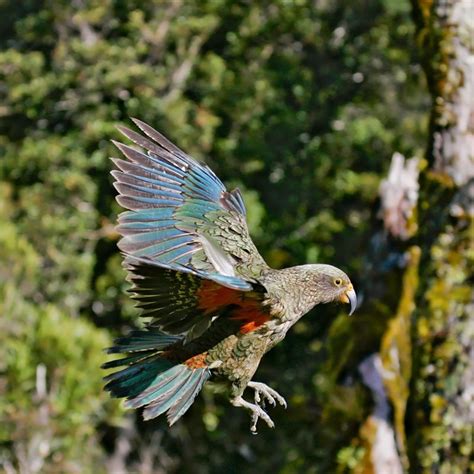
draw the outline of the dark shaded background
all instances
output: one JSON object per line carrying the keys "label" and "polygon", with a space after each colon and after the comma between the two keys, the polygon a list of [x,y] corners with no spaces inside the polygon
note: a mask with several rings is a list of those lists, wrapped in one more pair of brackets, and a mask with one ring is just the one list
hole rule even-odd
{"label": "dark shaded background", "polygon": [[[407,157],[424,155],[430,102],[419,61],[410,4],[407,0],[319,1],[306,0],[262,2],[221,0],[191,1],[76,0],[0,2],[0,343],[5,354],[0,359],[0,464],[8,472],[140,472],[241,473],[360,472],[369,449],[361,429],[373,408],[372,395],[359,376],[358,363],[377,350],[399,300],[405,245],[389,238],[377,213],[379,189],[395,150]],[[144,424],[134,412],[125,412],[103,392],[100,365],[107,359],[102,351],[114,336],[139,323],[127,294],[114,225],[119,208],[114,200],[109,157],[118,154],[109,140],[119,138],[115,125],[130,124],[129,117],[138,117],[154,126],[190,154],[207,162],[230,188],[238,184],[245,197],[252,236],[269,264],[276,267],[315,262],[336,264],[350,274],[363,304],[354,318],[348,319],[342,306],[319,307],[295,326],[284,342],[265,357],[257,375],[287,397],[289,409],[272,409],[276,430],[261,427],[258,437],[250,435],[248,413],[234,408],[211,389],[205,390],[182,421],[169,430],[163,418]]]}

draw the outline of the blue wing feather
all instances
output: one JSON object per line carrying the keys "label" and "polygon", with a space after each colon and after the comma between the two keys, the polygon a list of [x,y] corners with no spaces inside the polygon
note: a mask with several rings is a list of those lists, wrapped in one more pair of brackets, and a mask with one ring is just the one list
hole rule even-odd
{"label": "blue wing feather", "polygon": [[[148,138],[124,127],[118,129],[136,144],[143,148],[147,153],[117,142],[113,142],[129,161],[113,159],[117,169],[111,173],[115,179],[114,185],[118,191],[117,202],[130,211],[120,214],[117,230],[123,237],[119,243],[119,248],[128,255],[152,260],[156,265],[165,264],[174,269],[185,268],[191,271],[198,271],[193,262],[193,256],[198,252],[201,259],[207,258],[199,236],[199,225],[212,225],[212,221],[207,216],[216,211],[226,212],[230,209],[245,216],[245,209],[239,191],[227,192],[223,184],[207,166],[196,162],[155,130],[142,122],[134,120],[138,127],[146,134]],[[241,278],[229,275],[222,275],[216,272],[201,272],[201,276],[213,279],[229,287],[239,289],[250,289],[251,285]]]}

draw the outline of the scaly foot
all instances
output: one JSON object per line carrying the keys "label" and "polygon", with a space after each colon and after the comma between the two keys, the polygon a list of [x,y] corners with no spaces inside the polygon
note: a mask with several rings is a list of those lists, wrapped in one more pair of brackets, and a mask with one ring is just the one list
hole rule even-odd
{"label": "scaly foot", "polygon": [[273,389],[269,387],[265,384],[258,382],[250,381],[247,386],[254,390],[254,397],[255,403],[259,405],[264,406],[265,401],[268,401],[271,405],[275,406],[277,401],[281,405],[286,409],[287,405],[286,400],[277,392]]}
{"label": "scaly foot", "polygon": [[274,428],[274,424],[269,416],[259,405],[250,403],[245,400],[240,396],[238,396],[231,400],[231,403],[236,407],[242,407],[247,409],[252,412],[251,421],[251,425],[250,429],[253,434],[257,434],[257,430],[256,426],[258,421],[260,418],[267,423],[270,428]]}

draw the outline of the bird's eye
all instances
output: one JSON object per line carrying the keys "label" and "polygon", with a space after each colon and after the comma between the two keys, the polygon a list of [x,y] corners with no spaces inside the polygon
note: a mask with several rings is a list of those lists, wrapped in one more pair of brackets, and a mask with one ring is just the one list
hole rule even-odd
{"label": "bird's eye", "polygon": [[336,278],[335,280],[334,278],[334,283],[336,286],[340,286],[342,284],[342,280],[338,278]]}

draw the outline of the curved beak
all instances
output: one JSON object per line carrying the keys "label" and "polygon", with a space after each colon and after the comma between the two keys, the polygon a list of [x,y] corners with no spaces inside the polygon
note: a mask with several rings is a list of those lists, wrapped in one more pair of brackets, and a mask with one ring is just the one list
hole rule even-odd
{"label": "curved beak", "polygon": [[357,297],[352,285],[349,288],[349,290],[342,294],[340,298],[340,301],[344,303],[350,303],[351,307],[350,308],[349,316],[353,314],[357,306]]}

